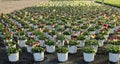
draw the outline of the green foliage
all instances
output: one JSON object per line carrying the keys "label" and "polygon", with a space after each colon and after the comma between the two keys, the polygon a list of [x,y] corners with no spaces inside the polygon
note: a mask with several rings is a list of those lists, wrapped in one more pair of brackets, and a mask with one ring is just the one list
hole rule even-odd
{"label": "green foliage", "polygon": [[43,35],[38,35],[38,39],[40,40],[44,40],[48,38]]}
{"label": "green foliage", "polygon": [[56,43],[57,42],[50,40],[48,40],[44,43],[47,45],[55,45]]}
{"label": "green foliage", "polygon": [[97,34],[95,38],[97,40],[104,40],[105,39],[104,35],[100,34]]}
{"label": "green foliage", "polygon": [[68,52],[68,48],[66,47],[61,47],[63,46],[56,48],[56,52],[59,53],[67,53]]}
{"label": "green foliage", "polygon": [[63,35],[57,35],[57,38],[55,39],[60,40],[65,40],[65,36]]}
{"label": "green foliage", "polygon": [[98,41],[96,40],[86,40],[85,43],[86,46],[97,45],[98,45]]}
{"label": "green foliage", "polygon": [[85,40],[86,39],[84,35],[79,35],[77,38],[77,40]]}
{"label": "green foliage", "polygon": [[50,35],[56,35],[58,33],[54,30],[48,33]]}
{"label": "green foliage", "polygon": [[71,32],[69,31],[64,31],[63,34],[66,35],[71,35]]}
{"label": "green foliage", "polygon": [[114,46],[108,46],[105,50],[108,52],[114,53],[118,53],[119,55],[120,51],[120,47],[118,46],[112,45]]}
{"label": "green foliage", "polygon": [[22,50],[19,48],[9,47],[7,50],[7,54],[9,55],[13,53],[16,53]]}
{"label": "green foliage", "polygon": [[75,40],[70,40],[68,45],[73,46],[79,45],[78,44],[76,40]]}
{"label": "green foliage", "polygon": [[32,52],[35,53],[39,53],[44,52],[44,48],[36,46],[32,47]]}
{"label": "green foliage", "polygon": [[35,41],[35,40],[31,38],[29,39],[25,42],[26,45],[30,45],[36,42]]}
{"label": "green foliage", "polygon": [[93,47],[85,47],[81,50],[85,53],[95,53],[95,51]]}
{"label": "green foliage", "polygon": [[8,46],[12,46],[16,44],[17,44],[17,43],[13,41],[8,41],[10,42],[5,42],[5,45]]}

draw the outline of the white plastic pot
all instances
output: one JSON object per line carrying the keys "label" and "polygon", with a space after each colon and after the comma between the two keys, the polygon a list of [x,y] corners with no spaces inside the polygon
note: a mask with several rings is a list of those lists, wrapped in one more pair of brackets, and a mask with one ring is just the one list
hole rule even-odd
{"label": "white plastic pot", "polygon": [[77,52],[77,46],[72,46],[68,45],[68,52],[72,54]]}
{"label": "white plastic pot", "polygon": [[58,61],[60,62],[64,62],[68,60],[68,52],[66,53],[57,53]]}
{"label": "white plastic pot", "polygon": [[109,53],[109,61],[114,62],[118,62],[119,60],[120,54]]}
{"label": "white plastic pot", "polygon": [[94,61],[94,58],[95,54],[93,53],[83,53],[84,61],[86,62],[90,62]]}
{"label": "white plastic pot", "polygon": [[61,40],[57,40],[57,45],[60,46],[64,46],[64,39],[63,41]]}
{"label": "white plastic pot", "polygon": [[52,53],[55,52],[55,45],[46,45],[46,50],[48,53]]}
{"label": "white plastic pot", "polygon": [[92,45],[92,46],[94,49],[96,53],[98,49],[98,46],[96,45]]}
{"label": "white plastic pot", "polygon": [[110,34],[114,33],[114,29],[111,28],[110,30]]}
{"label": "white plastic pot", "polygon": [[66,35],[66,38],[70,40],[71,39],[71,35]]}
{"label": "white plastic pot", "polygon": [[99,44],[99,47],[102,47],[104,45],[104,41],[106,40],[98,40]]}
{"label": "white plastic pot", "polygon": [[37,61],[43,61],[44,59],[44,52],[40,52],[42,53],[33,53],[34,60]]}
{"label": "white plastic pot", "polygon": [[27,46],[27,52],[30,53],[32,52],[32,47],[28,45]]}
{"label": "white plastic pot", "polygon": [[28,40],[19,40],[18,42],[20,47],[25,47],[26,46],[25,42]]}
{"label": "white plastic pot", "polygon": [[11,54],[8,56],[9,61],[11,62],[15,62],[19,60],[19,52]]}
{"label": "white plastic pot", "polygon": [[107,39],[109,35],[104,35],[105,39],[107,40]]}
{"label": "white plastic pot", "polygon": [[85,41],[83,40],[77,40],[78,44],[79,42],[79,47],[84,47],[85,45]]}
{"label": "white plastic pot", "polygon": [[95,34],[96,31],[90,31],[90,34]]}
{"label": "white plastic pot", "polygon": [[45,41],[43,40],[39,40],[40,44],[40,46],[44,47],[45,45]]}

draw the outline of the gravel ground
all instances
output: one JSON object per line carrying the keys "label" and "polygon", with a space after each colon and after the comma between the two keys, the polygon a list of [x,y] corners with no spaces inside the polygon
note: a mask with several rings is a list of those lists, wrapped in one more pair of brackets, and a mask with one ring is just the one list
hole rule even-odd
{"label": "gravel ground", "polygon": [[16,10],[22,9],[26,7],[30,7],[33,6],[38,3],[47,1],[49,0],[0,0],[0,13],[6,13],[4,14],[12,12]]}

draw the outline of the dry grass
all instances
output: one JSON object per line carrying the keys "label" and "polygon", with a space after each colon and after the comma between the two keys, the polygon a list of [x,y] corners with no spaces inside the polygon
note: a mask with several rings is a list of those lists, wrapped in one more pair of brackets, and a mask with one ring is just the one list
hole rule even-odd
{"label": "dry grass", "polygon": [[49,0],[0,0],[0,13],[6,13],[4,14],[12,12],[16,10],[22,9],[26,7],[30,7],[36,5],[38,3],[47,1]]}

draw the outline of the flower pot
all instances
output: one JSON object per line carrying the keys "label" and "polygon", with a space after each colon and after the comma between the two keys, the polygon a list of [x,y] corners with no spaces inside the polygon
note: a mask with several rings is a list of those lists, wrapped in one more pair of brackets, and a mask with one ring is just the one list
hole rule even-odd
{"label": "flower pot", "polygon": [[45,41],[43,40],[39,40],[40,44],[40,46],[44,47],[45,45]]}
{"label": "flower pot", "polygon": [[115,29],[116,31],[120,26],[117,26],[113,28]]}
{"label": "flower pot", "polygon": [[120,54],[109,53],[109,61],[114,62],[118,62],[119,60]]}
{"label": "flower pot", "polygon": [[79,47],[84,47],[85,45],[85,40],[77,40],[78,44],[79,42]]}
{"label": "flower pot", "polygon": [[33,27],[35,30],[38,26],[37,25],[33,25]]}
{"label": "flower pot", "polygon": [[18,42],[20,47],[25,47],[26,44],[24,43],[28,40],[19,40]]}
{"label": "flower pot", "polygon": [[30,37],[30,34],[33,32],[27,32],[27,36]]}
{"label": "flower pot", "polygon": [[90,34],[95,34],[97,32],[95,31],[90,31]]}
{"label": "flower pot", "polygon": [[71,39],[71,35],[66,35],[66,38],[70,40]]}
{"label": "flower pot", "polygon": [[57,40],[57,45],[60,46],[64,46],[64,39],[63,41],[61,40]]}
{"label": "flower pot", "polygon": [[99,47],[102,47],[104,45],[104,41],[106,40],[98,40],[99,44]]}
{"label": "flower pot", "polygon": [[11,54],[8,56],[9,61],[11,62],[15,62],[19,60],[19,52]]}
{"label": "flower pot", "polygon": [[55,52],[55,45],[46,45],[46,50],[48,53],[52,53]]}
{"label": "flower pot", "polygon": [[27,52],[30,53],[32,52],[32,47],[28,45],[27,46]]}
{"label": "flower pot", "polygon": [[110,34],[113,34],[114,33],[114,29],[111,28],[110,30]]}
{"label": "flower pot", "polygon": [[68,52],[72,54],[77,52],[77,46],[72,46],[68,45]]}
{"label": "flower pot", "polygon": [[107,40],[109,35],[104,35],[105,39],[106,40]]}
{"label": "flower pot", "polygon": [[84,61],[86,62],[90,62],[94,61],[94,58],[95,54],[93,53],[83,53]]}
{"label": "flower pot", "polygon": [[40,52],[42,53],[33,53],[34,60],[37,61],[43,61],[44,59],[44,52]]}
{"label": "flower pot", "polygon": [[98,49],[98,46],[96,45],[92,45],[92,46],[94,49],[96,53]]}
{"label": "flower pot", "polygon": [[58,61],[60,62],[64,62],[68,60],[68,52],[66,53],[57,53]]}

